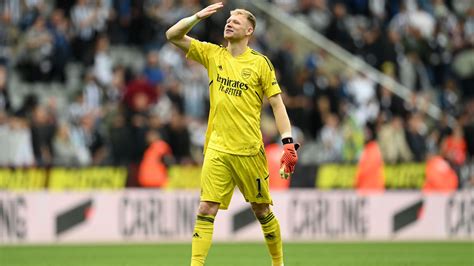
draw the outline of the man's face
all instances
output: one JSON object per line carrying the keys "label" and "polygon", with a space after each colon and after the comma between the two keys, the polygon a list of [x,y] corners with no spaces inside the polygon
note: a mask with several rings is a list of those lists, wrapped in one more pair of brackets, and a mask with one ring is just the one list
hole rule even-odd
{"label": "man's face", "polygon": [[244,15],[236,14],[230,16],[226,23],[224,31],[224,38],[227,40],[236,40],[241,39],[252,34],[253,30],[252,27],[250,23]]}

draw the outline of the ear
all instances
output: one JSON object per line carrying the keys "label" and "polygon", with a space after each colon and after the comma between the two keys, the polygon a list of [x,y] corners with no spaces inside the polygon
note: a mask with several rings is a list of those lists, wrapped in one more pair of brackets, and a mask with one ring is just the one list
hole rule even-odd
{"label": "ear", "polygon": [[249,26],[248,28],[247,26],[246,35],[247,36],[251,36],[252,35],[254,31],[253,27]]}

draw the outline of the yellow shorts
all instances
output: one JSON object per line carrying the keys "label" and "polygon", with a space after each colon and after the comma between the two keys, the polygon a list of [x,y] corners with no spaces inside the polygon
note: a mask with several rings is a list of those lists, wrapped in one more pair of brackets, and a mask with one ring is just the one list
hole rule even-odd
{"label": "yellow shorts", "polygon": [[235,186],[238,187],[247,202],[272,204],[272,200],[269,192],[269,175],[267,162],[263,146],[257,155],[251,156],[245,156],[235,155],[215,150],[208,148],[206,151],[201,176],[201,201],[208,201],[220,203],[219,209],[227,209],[231,200]]}

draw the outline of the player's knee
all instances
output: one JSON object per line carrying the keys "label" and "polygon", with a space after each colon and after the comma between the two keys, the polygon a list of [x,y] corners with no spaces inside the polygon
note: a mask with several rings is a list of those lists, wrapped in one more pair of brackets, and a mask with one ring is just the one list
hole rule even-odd
{"label": "player's knee", "polygon": [[262,218],[269,214],[270,213],[270,209],[269,204],[263,203],[252,203],[251,205],[254,213],[257,218]]}
{"label": "player's knee", "polygon": [[199,209],[198,211],[200,215],[214,215],[214,217],[217,213],[219,208],[219,204],[220,203],[203,201],[204,202],[200,202]]}

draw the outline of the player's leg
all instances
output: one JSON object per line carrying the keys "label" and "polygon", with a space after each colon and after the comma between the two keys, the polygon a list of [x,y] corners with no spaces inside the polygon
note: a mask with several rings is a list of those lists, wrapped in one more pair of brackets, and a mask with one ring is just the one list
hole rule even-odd
{"label": "player's leg", "polygon": [[272,202],[269,190],[269,173],[265,153],[262,147],[259,153],[254,156],[235,156],[233,165],[235,173],[234,175],[236,183],[243,195],[246,201],[250,202],[256,217],[260,221],[267,245],[272,258],[273,264],[279,266],[283,265],[283,260],[282,243],[279,224],[275,216],[271,211],[269,206]]}
{"label": "player's leg", "polygon": [[253,212],[259,221],[261,225],[265,240],[272,259],[273,266],[283,266],[283,257],[282,240],[281,236],[279,223],[277,219],[271,210],[269,204],[263,203],[251,203]]}
{"label": "player's leg", "polygon": [[227,209],[230,203],[235,185],[230,172],[227,161],[227,154],[216,151],[211,149],[207,149],[204,160],[201,176],[201,191],[200,204],[196,221],[194,233],[193,232],[191,266],[197,266],[204,265],[205,260],[211,245],[214,225],[214,219],[219,209]]}
{"label": "player's leg", "polygon": [[213,231],[214,227],[214,220],[219,208],[219,203],[215,202],[201,201],[199,207],[194,230],[192,241],[192,251],[191,266],[200,266],[204,264],[206,258],[212,242]]}

